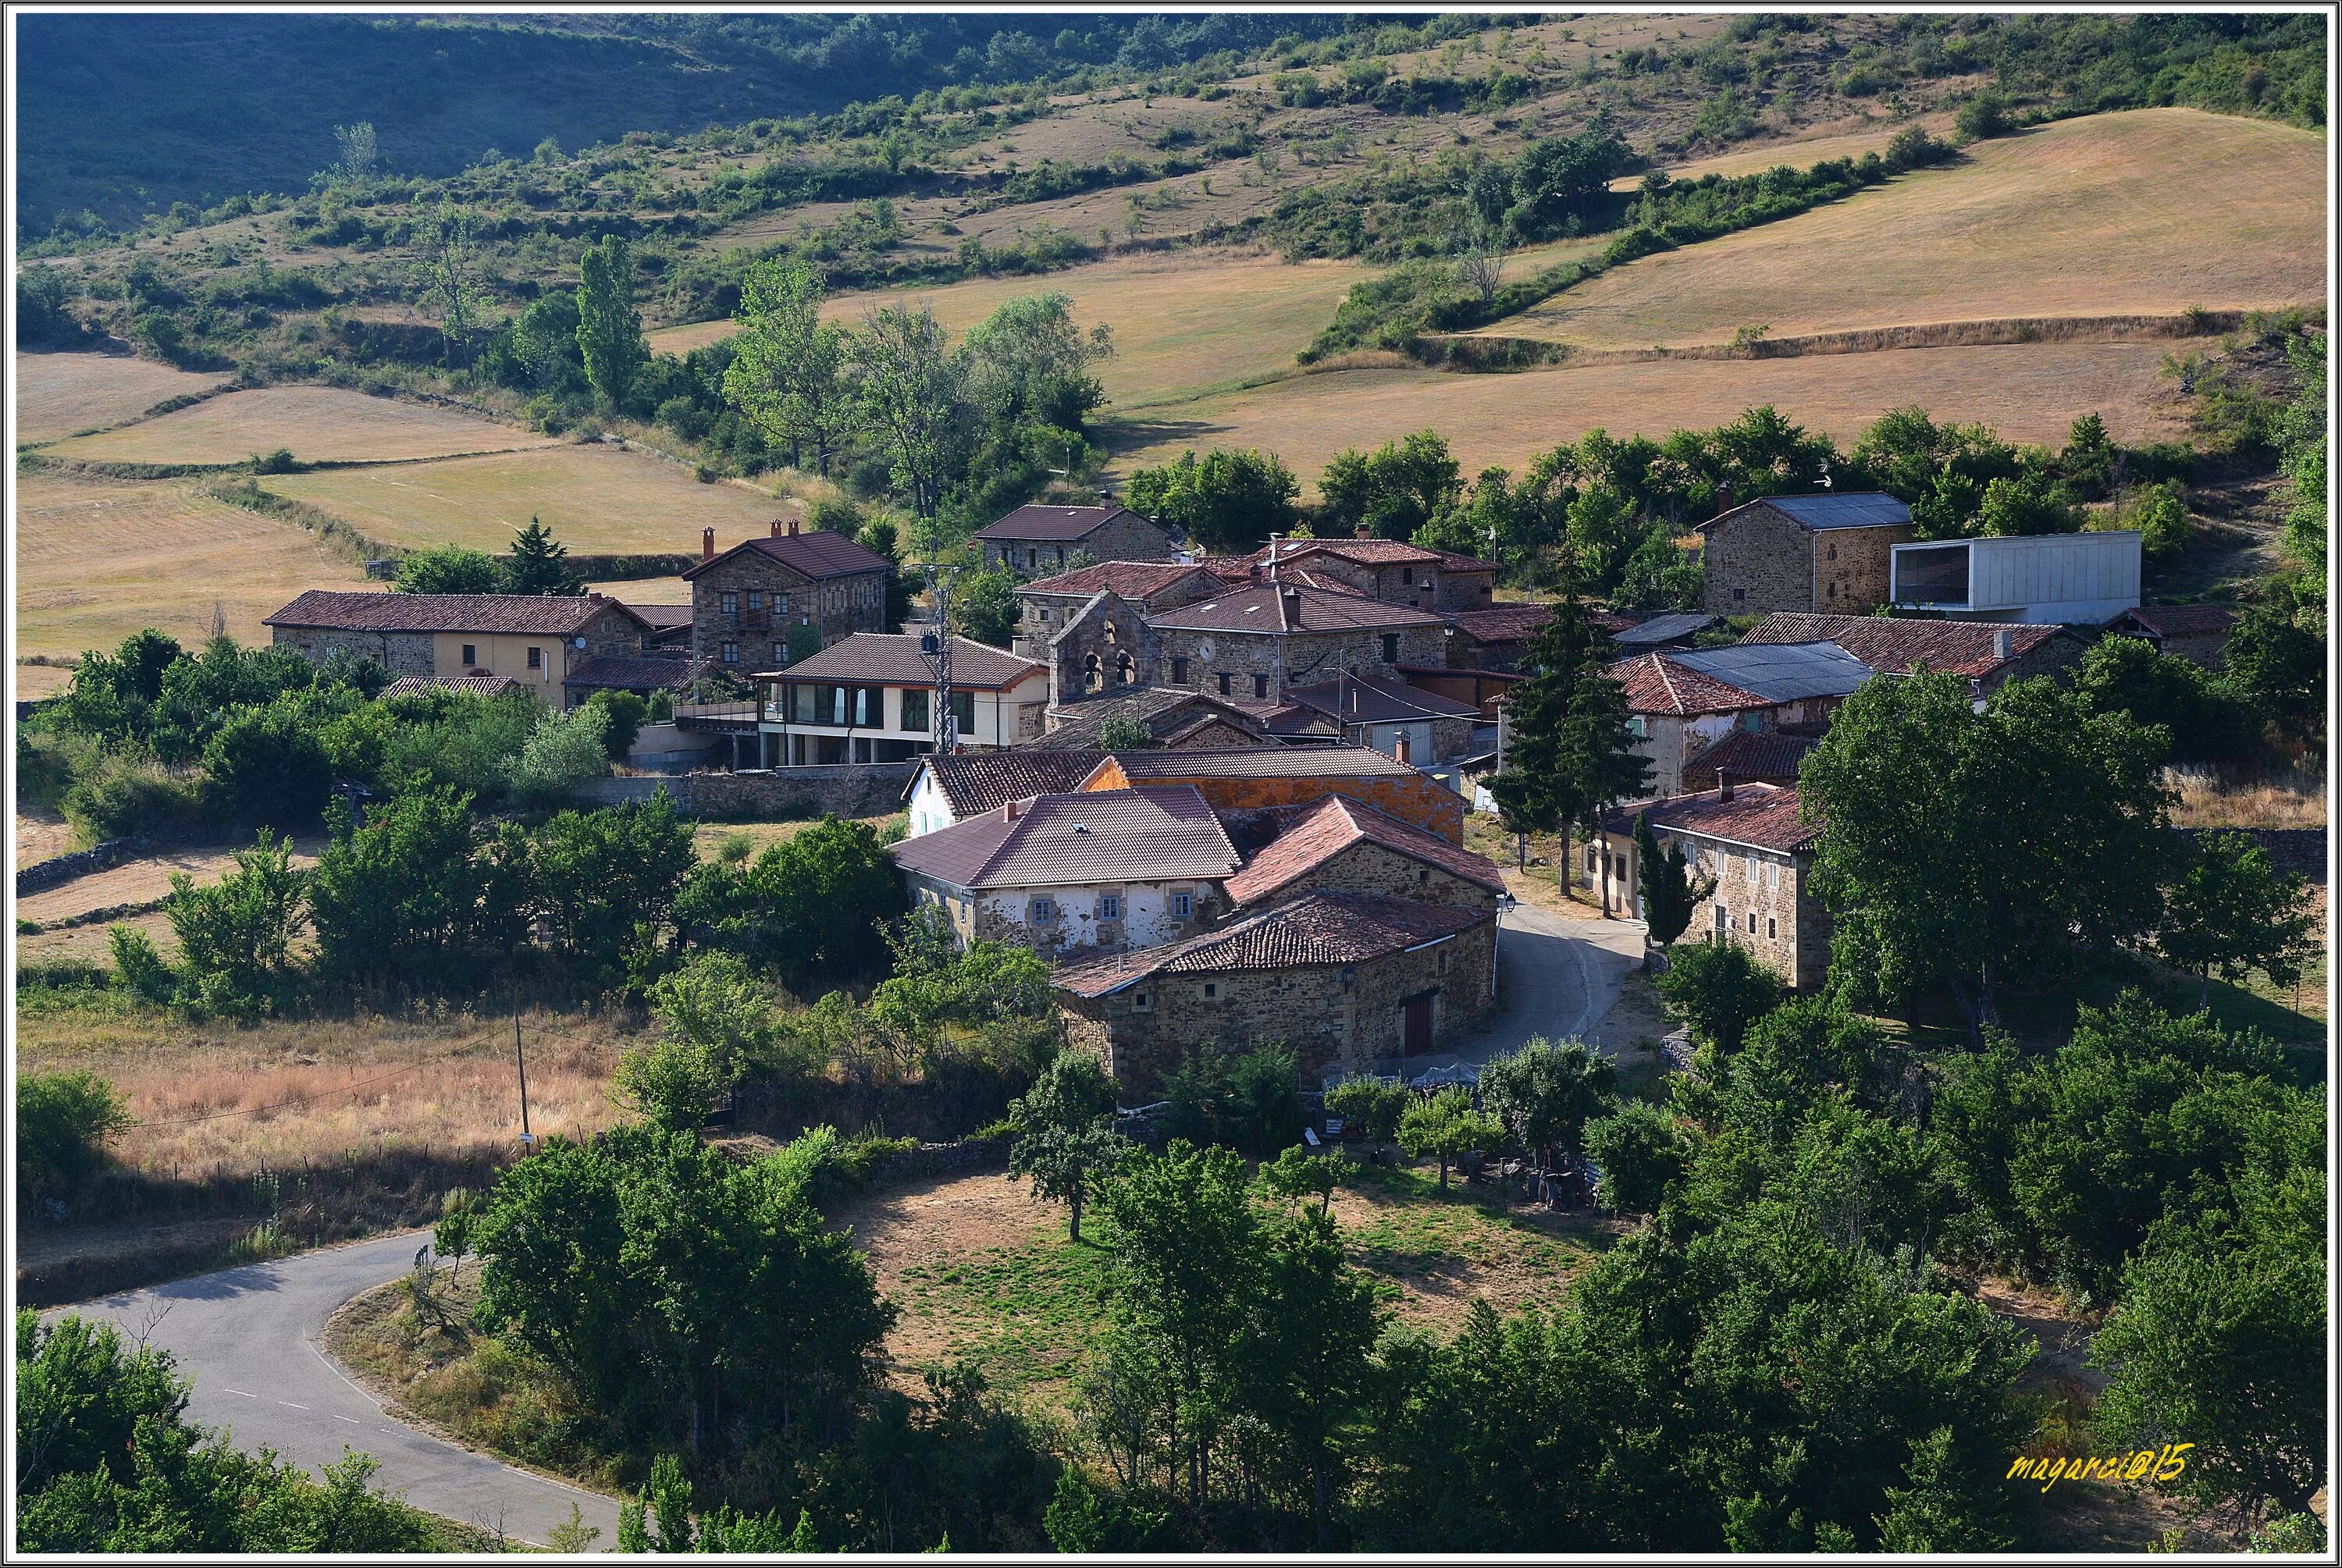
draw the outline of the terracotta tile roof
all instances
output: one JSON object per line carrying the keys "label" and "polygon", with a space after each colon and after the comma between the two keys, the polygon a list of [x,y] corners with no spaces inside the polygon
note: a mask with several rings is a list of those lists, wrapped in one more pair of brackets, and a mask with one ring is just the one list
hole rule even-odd
{"label": "terracotta tile roof", "polygon": [[1240,583],[1249,581],[1253,574],[1253,563],[1249,556],[1202,556],[1195,563],[1224,580]]}
{"label": "terracotta tile roof", "polygon": [[380,694],[383,700],[443,690],[464,692],[489,697],[525,693],[528,687],[513,676],[471,675],[424,677],[408,675],[395,679]]}
{"label": "terracotta tile roof", "polygon": [[1778,730],[1751,731],[1736,729],[1705,752],[1683,764],[1682,777],[1688,782],[1712,779],[1718,769],[1728,770],[1736,780],[1795,784],[1803,757],[1817,744],[1818,736]]}
{"label": "terracotta tile roof", "polygon": [[1086,598],[1102,591],[1110,591],[1126,600],[1143,601],[1199,573],[1198,594],[1216,590],[1217,585],[1206,569],[1189,564],[1112,561],[1026,583],[1016,592]]}
{"label": "terracotta tile roof", "polygon": [[694,607],[690,604],[646,604],[628,603],[626,606],[654,630],[664,632],[690,626],[694,620]]}
{"label": "terracotta tile roof", "polygon": [[1676,664],[1663,654],[1646,654],[1609,665],[1605,672],[1624,688],[1630,712],[1683,716],[1763,708],[1776,705],[1770,701]]}
{"label": "terracotta tile roof", "polygon": [[1345,724],[1409,722],[1433,718],[1475,717],[1478,708],[1397,682],[1342,674],[1334,680],[1286,688],[1286,695],[1289,702],[1334,717]]}
{"label": "terracotta tile roof", "polygon": [[[913,686],[932,684],[935,678],[935,655],[922,652],[918,634],[856,633],[784,670],[759,674],[793,680]],[[953,636],[953,683],[956,689],[1004,689],[1048,668],[1045,664],[1018,657],[988,644],[956,635]]]}
{"label": "terracotta tile roof", "polygon": [[1124,719],[1146,724],[1158,738],[1198,720],[1219,718],[1251,733],[1259,729],[1259,721],[1241,705],[1204,694],[1161,687],[1145,687],[1116,694],[1088,696],[1051,707],[1048,717],[1054,726],[1039,744],[1054,749],[1094,745],[1098,729],[1110,720]]}
{"label": "terracotta tile roof", "polygon": [[2115,624],[2133,623],[2157,637],[2213,635],[2226,634],[2236,624],[2235,613],[2217,606],[2141,605],[2124,613]]}
{"label": "terracotta tile roof", "polygon": [[1499,894],[1506,890],[1500,874],[1491,862],[1365,804],[1339,795],[1329,795],[1303,810],[1227,884],[1227,894],[1239,904],[1256,904],[1357,843],[1371,842],[1401,855],[1451,873]]}
{"label": "terracotta tile roof", "polygon": [[[1146,618],[1150,628],[1278,634],[1290,631],[1308,632],[1381,629],[1441,624],[1439,615],[1403,606],[1387,604],[1352,594],[1336,594],[1315,588],[1262,584]],[[1289,593],[1297,607],[1297,624],[1285,626],[1278,598]]]}
{"label": "terracotta tile roof", "polygon": [[996,540],[1072,542],[1085,537],[1115,518],[1126,515],[1147,521],[1120,505],[1072,506],[1035,504],[1025,504],[976,534],[976,538]]}
{"label": "terracotta tile roof", "polygon": [[1061,967],[1055,977],[1057,988],[1087,997],[1102,996],[1138,980],[1162,974],[1262,971],[1368,962],[1456,934],[1491,919],[1484,911],[1356,894],[1314,894],[1240,918],[1216,931],[1133,953]]}
{"label": "terracotta tile roof", "polygon": [[620,602],[596,595],[415,594],[384,592],[343,592],[315,590],[305,592],[262,622],[269,625],[373,632],[429,632],[565,635],[578,634],[594,616],[606,610],[616,610],[642,629],[648,629],[636,613]]}
{"label": "terracotta tile roof", "polygon": [[1371,597],[1351,584],[1320,571],[1313,571],[1303,567],[1279,566],[1276,582],[1354,597]]}
{"label": "terracotta tile roof", "polygon": [[1201,778],[1260,778],[1395,776],[1421,776],[1418,769],[1365,746],[1306,746],[1268,745],[1178,752],[1119,753],[1113,754],[1125,777],[1135,784]]}
{"label": "terracotta tile roof", "polygon": [[686,581],[745,551],[753,551],[816,580],[885,571],[890,564],[845,535],[823,529],[775,537],[756,536],[686,571],[682,575]]}
{"label": "terracotta tile roof", "polygon": [[[1069,747],[1051,750],[1016,750],[922,757],[923,776],[933,778],[956,818],[965,819],[996,810],[1009,801],[1074,790],[1096,767],[1104,754]],[[917,788],[917,778],[906,792],[906,800]]]}
{"label": "terracotta tile roof", "polygon": [[1603,824],[1606,833],[1632,834],[1636,814],[1646,813],[1654,828],[1719,840],[1725,843],[1789,854],[1808,847],[1821,834],[1821,824],[1801,822],[1798,790],[1760,782],[1736,784],[1731,801],[1721,800],[1718,790],[1711,790],[1613,808],[1605,814]]}
{"label": "terracotta tile roof", "polygon": [[565,674],[564,684],[569,686],[617,689],[659,688],[679,690],[689,686],[694,677],[694,662],[686,657],[660,657],[646,655],[597,655],[583,662]]}
{"label": "terracotta tile roof", "polygon": [[2057,625],[1801,614],[1771,614],[1743,637],[1741,645],[1831,642],[1877,672],[1899,674],[1911,673],[1923,662],[1929,669],[1975,678],[1988,676],[2007,662],[1994,653],[1997,634],[2009,634],[2013,657],[2023,656],[2064,633]]}
{"label": "terracotta tile roof", "polygon": [[1064,886],[1131,882],[1216,881],[1227,877],[1242,864],[1218,819],[1194,785],[1084,793],[1048,794],[900,843],[895,852],[897,865],[954,885],[974,889]]}
{"label": "terracotta tile roof", "polygon": [[[1313,552],[1322,552],[1371,565],[1412,564],[1436,564],[1443,571],[1465,574],[1493,573],[1501,569],[1496,563],[1396,540],[1331,537],[1286,541],[1279,549],[1280,563],[1298,559]],[[1248,559],[1264,566],[1268,560],[1268,548],[1264,546]]]}
{"label": "terracotta tile roof", "polygon": [[1480,642],[1517,642],[1534,636],[1553,616],[1553,606],[1543,604],[1516,604],[1454,613],[1447,618],[1463,632]]}

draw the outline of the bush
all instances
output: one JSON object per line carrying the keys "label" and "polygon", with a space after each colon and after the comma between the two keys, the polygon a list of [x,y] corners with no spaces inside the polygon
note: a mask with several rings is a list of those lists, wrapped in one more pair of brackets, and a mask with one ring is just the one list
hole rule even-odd
{"label": "bush", "polygon": [[16,1164],[20,1199],[70,1196],[105,1162],[105,1138],[132,1124],[126,1106],[110,1084],[87,1072],[25,1074],[17,1080],[15,1124]]}
{"label": "bush", "polygon": [[564,712],[547,712],[540,718],[511,765],[508,777],[513,795],[524,804],[539,807],[559,804],[579,782],[607,775],[609,760],[606,743],[610,710],[589,704]]}
{"label": "bush", "polygon": [[1668,968],[1655,981],[1671,1016],[1688,1024],[1696,1040],[1728,1054],[1739,1050],[1749,1025],[1781,1003],[1785,994],[1780,981],[1742,945],[1718,941],[1677,946],[1670,952]]}
{"label": "bush", "polygon": [[1963,141],[1989,139],[2006,135],[2016,127],[2006,101],[1997,95],[1988,92],[1980,94],[1963,105],[1955,118],[1955,131]]}
{"label": "bush", "polygon": [[290,702],[276,702],[265,708],[245,708],[229,719],[206,744],[203,754],[205,775],[199,794],[206,814],[218,820],[296,831],[315,831],[333,782],[330,765],[317,732]]}
{"label": "bush", "polygon": [[1299,1100],[1297,1055],[1289,1045],[1276,1041],[1238,1055],[1210,1044],[1191,1051],[1165,1083],[1170,1108],[1166,1124],[1170,1136],[1203,1145],[1223,1144],[1253,1158],[1266,1158],[1298,1139],[1305,1115]]}
{"label": "bush", "polygon": [[1389,1142],[1396,1134],[1398,1124],[1412,1097],[1402,1084],[1372,1078],[1351,1078],[1326,1092],[1324,1102],[1326,1110],[1348,1124],[1363,1127],[1375,1142]]}
{"label": "bush", "polygon": [[160,1003],[169,1000],[177,978],[149,936],[134,927],[117,923],[109,928],[109,944],[114,963],[115,981],[119,985],[145,1002]]}
{"label": "bush", "polygon": [[82,840],[94,843],[136,834],[157,832],[191,824],[202,815],[195,785],[173,775],[153,761],[119,754],[104,754],[94,772],[65,791],[59,803],[61,812]]}
{"label": "bush", "polygon": [[630,692],[605,690],[595,693],[586,705],[599,709],[605,716],[604,749],[611,762],[623,763],[649,714],[649,707],[645,699]]}

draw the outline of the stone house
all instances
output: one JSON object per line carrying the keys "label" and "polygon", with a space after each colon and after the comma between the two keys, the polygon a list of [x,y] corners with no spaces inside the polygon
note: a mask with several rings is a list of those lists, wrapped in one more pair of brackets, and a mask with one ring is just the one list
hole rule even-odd
{"label": "stone house", "polygon": [[1705,918],[1696,915],[1679,941],[1726,941],[1742,945],[1794,989],[1809,993],[1824,983],[1829,960],[1830,922],[1827,910],[1811,892],[1811,874],[1821,826],[1801,821],[1798,792],[1793,787],[1726,782],[1720,788],[1613,809],[1605,814],[1595,876],[1606,881],[1613,905],[1641,913],[1640,874],[1633,842],[1636,814],[1646,814],[1660,847],[1681,844],[1695,884],[1709,885]]}
{"label": "stone house", "polygon": [[1282,581],[1297,569],[1366,597],[1449,614],[1482,610],[1493,604],[1495,578],[1500,567],[1495,563],[1397,541],[1376,538],[1362,525],[1356,538],[1276,538],[1252,556],[1256,577]]}
{"label": "stone house", "polygon": [[1233,704],[1200,693],[1159,687],[1135,687],[1126,692],[1110,692],[1052,705],[1046,715],[1049,728],[1038,744],[1056,749],[1096,746],[1098,731],[1116,719],[1143,725],[1152,737],[1152,746],[1174,750],[1222,749],[1258,744],[1266,737],[1262,721],[1255,714]]}
{"label": "stone house", "polygon": [[1819,731],[1777,730],[1752,731],[1736,728],[1709,748],[1682,764],[1682,780],[1686,789],[1714,784],[1723,774],[1741,783],[1758,782],[1794,787],[1798,782],[1802,762],[1821,738]]}
{"label": "stone house", "polygon": [[1908,675],[1922,668],[1965,676],[1979,704],[2010,679],[2063,673],[2079,663],[2088,645],[2083,638],[2059,625],[1857,615],[1777,614],[1768,615],[1742,638],[1742,645],[1833,643],[1878,674]]}
{"label": "stone house", "polygon": [[1292,714],[1269,723],[1269,732],[1282,737],[1316,735],[1364,746],[1422,766],[1454,758],[1468,751],[1480,708],[1399,680],[1353,676],[1346,673],[1330,681],[1287,688],[1285,695]]}
{"label": "stone house", "polygon": [[[933,751],[936,658],[915,634],[856,633],[788,669],[762,671],[754,676],[764,766],[779,767],[907,761]],[[961,745],[999,749],[1040,738],[1048,694],[1046,667],[956,634],[952,639],[952,695]]]}
{"label": "stone house", "polygon": [[1910,541],[1915,532],[1907,506],[1890,496],[1874,492],[1766,497],[1731,508],[1698,526],[1704,537],[1705,610],[1726,616],[1785,612],[1863,614],[1892,596],[1892,546]]}
{"label": "stone house", "polygon": [[1102,758],[1078,789],[1112,790],[1178,784],[1195,785],[1234,831],[1251,832],[1261,820],[1280,810],[1308,805],[1331,794],[1356,800],[1459,847],[1463,843],[1463,799],[1420,770],[1365,747],[1270,745],[1226,750],[1150,751],[1114,754]]}
{"label": "stone house", "polygon": [[640,654],[648,626],[632,609],[602,595],[418,594],[311,590],[264,619],[275,645],[295,647],[317,663],[340,650],[374,659],[395,677],[508,676],[549,706],[563,706],[565,683],[575,668],[601,656]]}
{"label": "stone house", "polygon": [[1447,625],[1436,614],[1346,594],[1285,584],[1260,584],[1146,618],[1152,642],[1152,674],[1142,658],[1141,682],[1193,690],[1239,702],[1283,703],[1288,686],[1312,684],[1345,674],[1366,677],[1394,675],[1401,664],[1444,665]]}
{"label": "stone house", "polygon": [[1023,658],[1047,659],[1056,635],[1095,596],[1106,592],[1136,608],[1141,616],[1181,606],[1223,591],[1223,581],[1202,566],[1184,563],[1116,560],[1026,583],[1018,586],[1019,617],[1011,649]]}
{"label": "stone house", "polygon": [[1158,640],[1148,629],[1144,607],[1104,588],[1077,605],[1060,612],[1056,633],[1041,644],[1040,657],[1050,668],[1053,704],[1069,704],[1087,695],[1124,693],[1155,684],[1159,670]]}
{"label": "stone house", "polygon": [[1872,677],[1870,669],[1829,641],[1794,644],[1743,644],[1702,651],[1674,651],[1642,654],[1610,665],[1606,672],[1625,689],[1636,753],[1653,764],[1647,787],[1656,795],[1679,794],[1686,785],[1685,764],[1715,745],[1735,728],[1755,731],[1824,724],[1843,699]]}
{"label": "stone house", "polygon": [[2112,634],[2139,637],[2150,643],[2159,653],[2185,658],[2207,669],[2218,670],[2225,662],[2225,645],[2236,624],[2235,613],[2212,605],[2142,605],[2129,609],[2113,620],[2107,628]]}
{"label": "stone house", "polygon": [[1217,816],[1192,785],[1081,794],[1042,794],[902,841],[894,853],[913,905],[943,908],[963,944],[981,940],[1018,943],[1048,956],[1133,950],[1169,942],[1202,929],[1226,905],[1222,885],[1241,862]]}
{"label": "stone house", "polygon": [[976,534],[986,567],[1006,567],[1029,576],[1064,571],[1081,564],[1082,557],[1093,562],[1167,562],[1176,559],[1178,539],[1175,531],[1118,505],[1063,505],[1032,503],[1022,506]]}
{"label": "stone house", "polygon": [[1366,894],[1309,893],[1235,918],[1215,930],[1137,952],[1060,966],[1056,976],[1057,1004],[1074,1044],[1094,1050],[1126,1095],[1152,1098],[1190,1050],[1210,1042],[1235,1050],[1274,1040],[1291,1044],[1306,1075],[1431,1052],[1487,1015],[1493,994],[1496,918],[1483,910]]}
{"label": "stone house", "polygon": [[702,562],[682,574],[692,590],[691,655],[704,666],[744,677],[756,670],[785,667],[788,662],[787,634],[793,626],[817,627],[824,647],[856,633],[883,633],[886,629],[886,584],[891,564],[842,534],[825,531],[801,532],[795,519],[773,522],[770,537],[754,538],[717,554],[713,528],[704,531]]}
{"label": "stone house", "polygon": [[1528,642],[1552,619],[1552,605],[1519,602],[1452,614],[1448,619],[1456,635],[1449,639],[1447,658],[1443,662],[1450,667],[1500,672],[1517,671]]}
{"label": "stone house", "polygon": [[905,795],[909,836],[916,837],[998,809],[1012,802],[1075,791],[1104,758],[1096,749],[1019,748],[1003,751],[924,755]]}
{"label": "stone house", "polygon": [[1226,885],[1228,896],[1238,907],[1257,908],[1314,892],[1367,894],[1494,912],[1506,890],[1500,873],[1489,860],[1338,794],[1288,814],[1276,834]]}
{"label": "stone house", "polygon": [[572,667],[564,681],[565,703],[573,706],[590,699],[598,691],[626,692],[646,699],[661,690],[682,701],[696,680],[706,672],[705,667],[677,652],[673,654],[604,654],[590,658]]}

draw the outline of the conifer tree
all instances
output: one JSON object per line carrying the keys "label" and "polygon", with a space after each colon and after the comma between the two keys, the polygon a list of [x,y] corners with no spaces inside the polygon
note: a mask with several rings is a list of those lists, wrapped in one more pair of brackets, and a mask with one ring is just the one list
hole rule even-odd
{"label": "conifer tree", "polygon": [[526,529],[517,529],[509,559],[504,564],[505,593],[528,595],[576,595],[584,593],[583,583],[566,562],[566,548],[534,514]]}

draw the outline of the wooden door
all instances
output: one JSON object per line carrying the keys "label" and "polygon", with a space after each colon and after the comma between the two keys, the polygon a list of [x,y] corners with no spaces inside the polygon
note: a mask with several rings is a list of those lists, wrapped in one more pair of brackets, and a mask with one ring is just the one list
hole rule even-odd
{"label": "wooden door", "polygon": [[1429,1052],[1432,1041],[1432,994],[1428,993],[1407,1000],[1401,1004],[1403,1018],[1403,1054],[1410,1056]]}

